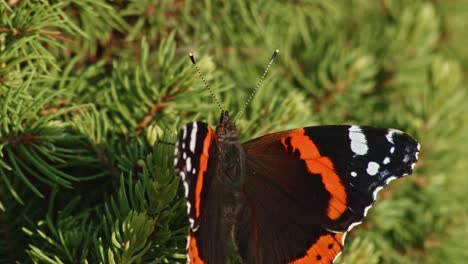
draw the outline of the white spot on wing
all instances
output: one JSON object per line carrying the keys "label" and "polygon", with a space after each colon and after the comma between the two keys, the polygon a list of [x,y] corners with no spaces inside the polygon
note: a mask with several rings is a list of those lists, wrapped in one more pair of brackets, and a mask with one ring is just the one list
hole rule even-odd
{"label": "white spot on wing", "polygon": [[356,226],[362,223],[363,222],[357,222],[353,223],[349,226],[347,231],[349,231]]}
{"label": "white spot on wing", "polygon": [[410,156],[409,155],[405,155],[403,159],[404,164],[405,163],[409,161],[410,160]]}
{"label": "white spot on wing", "polygon": [[185,197],[188,198],[189,192],[189,186],[187,182],[185,180],[183,183],[185,191]]}
{"label": "white spot on wing", "polygon": [[391,147],[390,152],[391,153],[393,154],[395,150],[395,147]]}
{"label": "white spot on wing", "polygon": [[383,190],[383,187],[378,187],[374,190],[373,195],[373,199],[375,202],[378,193],[382,188]]}
{"label": "white spot on wing", "polygon": [[186,176],[184,171],[180,171],[179,173],[183,181],[185,181]]}
{"label": "white spot on wing", "polygon": [[182,138],[185,139],[187,135],[187,128],[185,125],[183,128],[183,134]]}
{"label": "white spot on wing", "polygon": [[194,167],[192,170],[192,174],[196,174],[196,169]]}
{"label": "white spot on wing", "polygon": [[[383,187],[378,187],[374,190],[373,195],[373,199],[375,202],[377,194],[382,188],[383,190]],[[366,217],[370,208],[373,206],[373,202],[371,205],[367,206],[364,210],[364,217]],[[393,179],[396,177],[393,177],[389,178],[389,179],[393,178]],[[388,180],[387,181],[386,183],[388,183]]]}
{"label": "white spot on wing", "polygon": [[357,173],[353,171],[350,173],[352,177],[356,177],[357,175]]}
{"label": "white spot on wing", "polygon": [[[378,192],[384,188],[381,186],[379,187],[378,187],[374,190],[373,195],[373,200],[375,201],[377,197]],[[386,185],[390,182],[397,178],[398,177],[390,177],[385,181],[385,185]],[[374,205],[372,204],[368,206],[367,206],[364,211],[364,216],[367,216],[368,210]]]}
{"label": "white spot on wing", "polygon": [[349,137],[351,141],[351,149],[355,154],[360,155],[364,155],[366,154],[368,150],[367,141],[365,136],[361,129],[357,126],[352,126],[348,129],[349,131]]}
{"label": "white spot on wing", "polygon": [[391,158],[387,157],[383,160],[383,164],[387,164],[390,163],[390,159]]}
{"label": "white spot on wing", "polygon": [[386,180],[385,184],[387,185],[388,184],[392,181],[396,179],[398,177],[390,177]]}
{"label": "white spot on wing", "polygon": [[[341,250],[334,258],[332,262],[333,263],[336,261],[339,256],[341,256],[342,252]],[[345,237],[347,233],[345,233],[344,232],[342,241],[341,245],[344,245],[344,237]]]}
{"label": "white spot on wing", "polygon": [[191,159],[190,157],[186,159],[186,169],[189,173],[191,171],[192,167]]}
{"label": "white spot on wing", "polygon": [[387,140],[391,143],[394,144],[393,137],[393,133],[394,135],[395,131],[391,130],[390,129],[386,135]]}
{"label": "white spot on wing", "polygon": [[[190,237],[190,234],[187,238],[187,242],[186,249],[189,249],[191,235]],[[187,260],[190,261],[190,259],[188,253],[185,255],[187,256]]]}
{"label": "white spot on wing", "polygon": [[335,262],[338,257],[342,254],[342,251],[340,251],[334,258],[332,262],[333,264]]}
{"label": "white spot on wing", "polygon": [[368,163],[367,172],[369,175],[374,176],[376,174],[377,174],[378,171],[380,167],[381,166],[377,163],[372,161]]}
{"label": "white spot on wing", "polygon": [[371,205],[366,207],[364,210],[364,217],[366,217],[369,210],[373,205],[372,203]]}
{"label": "white spot on wing", "polygon": [[193,154],[195,151],[196,140],[197,128],[197,124],[195,121],[193,124],[192,132],[191,130],[190,143],[190,149],[192,152]]}

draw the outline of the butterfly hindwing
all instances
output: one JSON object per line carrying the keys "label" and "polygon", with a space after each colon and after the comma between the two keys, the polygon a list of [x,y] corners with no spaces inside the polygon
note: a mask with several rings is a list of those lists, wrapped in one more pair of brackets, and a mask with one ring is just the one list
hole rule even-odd
{"label": "butterfly hindwing", "polygon": [[416,141],[404,133],[394,130],[352,126],[320,126],[286,131],[267,135],[243,144],[246,154],[246,181],[243,187],[246,204],[235,228],[235,235],[239,253],[246,263],[286,263],[296,261],[296,263],[331,263],[341,250],[345,233],[355,225],[360,223],[375,200],[376,193],[392,179],[410,174],[417,157],[419,146]]}
{"label": "butterfly hindwing", "polygon": [[187,246],[188,250],[187,258],[190,263],[226,263],[227,255],[225,247],[220,246],[220,241],[228,241],[227,237],[219,232],[213,232],[213,230],[222,230],[221,226],[223,205],[221,198],[224,191],[219,183],[217,185],[216,169],[218,161],[218,148],[215,134],[207,124],[202,122],[194,122],[185,126],[179,131],[178,140],[175,149],[175,165],[176,171],[182,178],[185,189],[185,193],[187,200],[187,208],[190,225],[190,229]]}
{"label": "butterfly hindwing", "polygon": [[[245,263],[288,263],[296,260],[300,263],[330,263],[341,251],[344,234],[340,232],[338,237],[322,225],[328,221],[327,216],[328,202],[331,196],[327,191],[320,176],[308,174],[304,161],[286,151],[280,139],[285,137],[279,133],[277,138],[268,138],[262,137],[258,139],[259,145],[254,145],[252,150],[249,142],[244,146],[246,150],[247,168],[246,182],[243,187],[243,192],[245,196],[245,205],[235,227],[235,238],[239,253]],[[322,246],[323,241],[328,241],[326,247]]]}

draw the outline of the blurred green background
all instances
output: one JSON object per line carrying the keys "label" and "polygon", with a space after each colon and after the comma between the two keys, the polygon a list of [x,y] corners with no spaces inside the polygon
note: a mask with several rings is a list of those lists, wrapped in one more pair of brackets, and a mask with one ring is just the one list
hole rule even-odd
{"label": "blurred green background", "polygon": [[224,107],[236,114],[251,93],[273,51],[279,49],[280,53],[258,93],[237,124],[243,141],[269,132],[305,126],[329,124],[356,124],[398,128],[414,136],[422,144],[420,159],[412,176],[394,182],[379,194],[378,200],[365,222],[350,232],[338,263],[466,263],[468,259],[468,165],[466,161],[468,150],[467,80],[468,54],[468,0],[437,1],[400,0],[284,1],[163,1],[127,1],[77,0],[52,1],[0,0],[0,263],[185,263],[185,249],[188,224],[182,185],[173,170],[173,146],[161,142],[174,142],[177,129],[185,122],[200,120],[216,125],[220,112],[202,84],[187,56],[188,52],[194,52],[202,72]]}

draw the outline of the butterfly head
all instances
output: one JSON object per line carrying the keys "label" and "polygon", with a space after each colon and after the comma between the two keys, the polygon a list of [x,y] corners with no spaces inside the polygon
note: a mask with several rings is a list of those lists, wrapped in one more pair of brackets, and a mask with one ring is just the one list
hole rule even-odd
{"label": "butterfly head", "polygon": [[237,130],[229,115],[228,111],[223,111],[222,110],[219,124],[216,128],[216,134],[220,139],[225,138],[238,138],[238,135]]}

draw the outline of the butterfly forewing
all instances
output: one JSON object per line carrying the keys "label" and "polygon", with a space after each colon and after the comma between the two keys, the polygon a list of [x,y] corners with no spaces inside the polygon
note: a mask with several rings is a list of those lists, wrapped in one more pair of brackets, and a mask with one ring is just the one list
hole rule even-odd
{"label": "butterfly forewing", "polygon": [[223,202],[222,204],[223,190],[215,175],[218,161],[218,148],[215,134],[212,130],[206,123],[198,122],[194,122],[183,127],[179,132],[178,139],[175,149],[175,167],[176,171],[182,178],[185,190],[185,194],[187,199],[187,209],[190,225],[190,229],[187,246],[188,250],[187,258],[190,263],[226,263],[227,259],[226,248],[222,245],[228,241],[225,232],[221,233],[222,227],[222,218]]}

